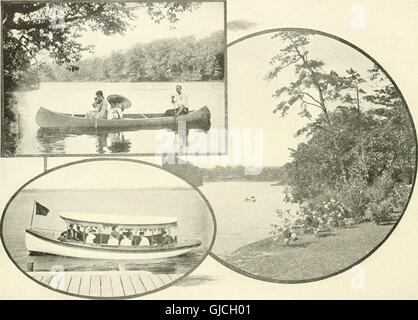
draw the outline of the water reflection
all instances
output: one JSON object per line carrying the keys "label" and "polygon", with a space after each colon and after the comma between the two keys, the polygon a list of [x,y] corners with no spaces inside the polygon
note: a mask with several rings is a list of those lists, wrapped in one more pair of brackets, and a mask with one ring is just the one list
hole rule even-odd
{"label": "water reflection", "polygon": [[124,132],[120,131],[113,131],[87,130],[77,131],[73,129],[71,131],[59,129],[39,128],[37,131],[37,139],[42,149],[41,151],[45,153],[65,153],[66,140],[79,136],[85,135],[95,139],[96,145],[96,152],[100,154],[108,152],[113,153],[126,153],[130,151],[132,144],[130,140],[126,138]]}
{"label": "water reflection", "polygon": [[[69,129],[45,128],[38,128],[36,135],[36,139],[39,144],[38,150],[42,153],[72,153],[68,150],[71,145],[70,141],[75,140],[73,143],[78,145],[78,147],[91,153],[94,148],[98,154],[109,153],[126,153],[131,152],[132,142],[126,135],[131,132],[139,130],[127,130],[121,131],[113,129],[85,129],[87,128],[77,129],[73,128]],[[165,132],[176,133],[172,140],[173,144],[178,144],[179,151],[183,151],[188,146],[189,142],[190,126],[185,126],[184,131],[180,132],[173,128],[165,128]],[[146,140],[150,141],[149,133],[156,130],[146,130],[140,132],[144,135],[142,140]],[[191,129],[195,132],[201,132],[207,134],[206,130],[198,129]],[[90,139],[90,147],[87,145]],[[135,134],[134,138],[138,136]]]}
{"label": "water reflection", "polygon": [[127,138],[126,140],[123,132],[116,132],[112,133],[97,134],[97,140],[96,149],[98,153],[104,153],[106,148],[112,153],[129,152],[132,144]]}

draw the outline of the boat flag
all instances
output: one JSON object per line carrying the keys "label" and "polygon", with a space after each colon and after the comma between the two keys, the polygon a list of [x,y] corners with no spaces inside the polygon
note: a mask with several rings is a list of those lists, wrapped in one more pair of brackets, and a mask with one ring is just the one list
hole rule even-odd
{"label": "boat flag", "polygon": [[48,213],[49,211],[50,210],[39,203],[35,201],[35,214],[38,215],[46,216]]}

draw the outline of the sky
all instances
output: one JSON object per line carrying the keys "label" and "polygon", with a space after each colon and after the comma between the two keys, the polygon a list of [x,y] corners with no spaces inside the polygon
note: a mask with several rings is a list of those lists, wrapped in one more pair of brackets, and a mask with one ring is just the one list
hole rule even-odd
{"label": "sky", "polygon": [[[296,149],[297,145],[306,140],[305,136],[295,138],[296,131],[308,123],[307,118],[301,118],[298,114],[298,108],[289,112],[287,116],[283,117],[278,113],[273,113],[276,104],[280,101],[272,97],[275,90],[296,80],[293,66],[281,71],[276,79],[270,83],[264,80],[265,75],[274,67],[268,62],[284,46],[280,38],[272,39],[273,32],[244,40],[233,45],[228,48],[228,124],[229,130],[242,130],[253,130],[252,140],[244,141],[244,138],[237,149],[231,138],[229,147],[230,155],[221,161],[207,161],[200,159],[193,160],[189,158],[194,163],[209,167],[228,164],[234,165],[241,164],[248,167],[257,166],[280,166],[290,161],[291,149]],[[305,48],[309,51],[308,57],[322,60],[325,64],[325,71],[335,70],[342,75],[346,69],[352,67],[360,72],[363,77],[367,76],[366,70],[370,69],[373,65],[372,61],[354,49],[334,39],[320,35],[310,36],[311,44]],[[250,157],[244,157],[245,147],[255,152],[254,140],[256,129],[262,130],[262,138],[261,154]],[[236,152],[242,152],[240,157]]]}
{"label": "sky", "polygon": [[107,55],[116,50],[124,50],[139,42],[146,43],[158,39],[175,37],[194,36],[197,38],[202,38],[207,36],[216,31],[224,30],[224,2],[207,2],[202,4],[199,8],[191,12],[186,12],[176,15],[180,20],[174,24],[175,29],[171,28],[171,24],[164,20],[158,24],[154,23],[148,15],[141,9],[137,10],[138,19],[130,24],[135,28],[123,35],[104,36],[102,32],[85,32],[79,41],[84,45],[95,45],[94,55],[101,56]]}
{"label": "sky", "polygon": [[28,185],[25,189],[124,189],[157,188],[190,188],[190,186],[180,179],[164,170],[139,163],[116,161],[93,161],[65,167],[47,174],[41,177]]}

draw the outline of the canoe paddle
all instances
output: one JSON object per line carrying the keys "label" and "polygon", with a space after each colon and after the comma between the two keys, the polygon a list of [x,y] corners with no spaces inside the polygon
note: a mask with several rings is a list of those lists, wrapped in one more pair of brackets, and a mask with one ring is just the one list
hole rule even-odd
{"label": "canoe paddle", "polygon": [[175,144],[176,152],[178,151],[178,147],[177,134],[177,118],[175,104],[174,96],[172,96],[172,100],[174,113],[174,124],[175,140]]}

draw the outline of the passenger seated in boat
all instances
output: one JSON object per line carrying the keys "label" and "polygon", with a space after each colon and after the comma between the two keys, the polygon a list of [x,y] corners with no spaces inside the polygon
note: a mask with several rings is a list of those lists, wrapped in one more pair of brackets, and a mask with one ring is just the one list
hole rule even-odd
{"label": "passenger seated in boat", "polygon": [[92,105],[94,109],[87,112],[86,117],[87,118],[106,119],[107,117],[108,109],[108,105],[101,90],[100,90],[96,92],[96,96]]}
{"label": "passenger seated in boat", "polygon": [[67,236],[67,231],[63,231],[65,232],[62,232],[58,238],[58,240],[62,242],[66,242],[68,241]]}
{"label": "passenger seated in boat", "polygon": [[130,232],[125,232],[127,233],[122,234],[122,239],[120,243],[121,246],[131,246],[132,244],[131,236],[132,238],[132,236]]}
{"label": "passenger seated in boat", "polygon": [[96,236],[93,231],[94,230],[90,229],[87,235],[86,239],[86,243],[89,244],[93,244],[96,237]]}
{"label": "passenger seated in boat", "polygon": [[101,230],[101,239],[100,243],[105,244],[107,244],[109,240],[112,230],[110,226],[103,226],[103,228]]}
{"label": "passenger seated in boat", "polygon": [[111,231],[112,229],[111,234],[111,236],[117,239],[119,239],[120,234],[118,229],[117,226],[112,226]]}
{"label": "passenger seated in boat", "polygon": [[72,224],[70,224],[68,229],[67,232],[67,239],[70,240],[76,240],[76,233],[74,229],[74,225]]}
{"label": "passenger seated in boat", "polygon": [[162,230],[160,229],[157,231],[159,232],[158,234],[154,234],[150,237],[151,241],[151,244],[154,245],[161,245],[163,241],[163,237]]}
{"label": "passenger seated in boat", "polygon": [[84,242],[85,238],[86,238],[86,234],[82,231],[80,226],[78,224],[76,228],[76,232],[75,236],[76,240],[83,242]]}
{"label": "passenger seated in boat", "polygon": [[122,120],[123,118],[123,106],[119,103],[113,103],[115,104],[111,104],[111,106],[109,110],[107,115],[107,119],[112,120]]}
{"label": "passenger seated in boat", "polygon": [[140,237],[139,246],[145,247],[146,246],[150,246],[150,242],[149,238],[144,235],[144,232],[141,232],[139,236]]}
{"label": "passenger seated in boat", "polygon": [[162,240],[161,245],[166,245],[173,244],[175,241],[173,237],[167,233],[167,231],[163,229],[162,232]]}
{"label": "passenger seated in boat", "polygon": [[107,244],[113,246],[119,246],[119,235],[117,238],[112,235],[111,236]]}

